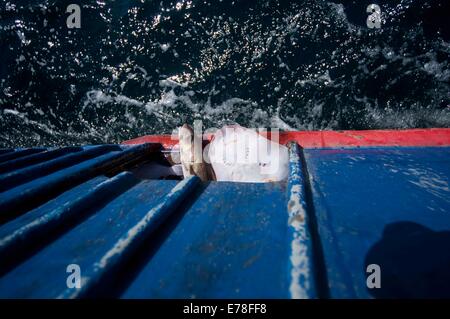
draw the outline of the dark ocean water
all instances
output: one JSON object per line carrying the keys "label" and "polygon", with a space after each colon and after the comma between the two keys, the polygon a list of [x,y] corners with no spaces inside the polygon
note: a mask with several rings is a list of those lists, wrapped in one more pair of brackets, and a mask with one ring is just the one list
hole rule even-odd
{"label": "dark ocean water", "polygon": [[[277,127],[283,129],[352,129],[450,127],[450,0],[432,1],[408,0],[386,1],[364,0],[342,1],[308,0],[291,1],[209,0],[152,1],[144,0],[86,1],[0,0],[0,147],[17,146],[118,142],[144,134],[169,133],[178,125],[201,118],[205,127],[218,127],[232,122],[251,127]],[[366,6],[371,3],[380,4],[383,24],[381,29],[369,29],[366,24]],[[71,2],[81,5],[81,29],[68,29],[66,8]]]}

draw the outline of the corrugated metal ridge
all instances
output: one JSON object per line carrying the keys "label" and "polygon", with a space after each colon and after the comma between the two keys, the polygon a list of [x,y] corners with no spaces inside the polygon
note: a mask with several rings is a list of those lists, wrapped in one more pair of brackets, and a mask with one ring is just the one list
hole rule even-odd
{"label": "corrugated metal ridge", "polygon": [[20,149],[15,151],[13,150],[4,150],[5,154],[0,153],[0,163],[2,163],[18,158],[37,153],[42,152],[46,150],[45,148],[32,148],[28,149]]}
{"label": "corrugated metal ridge", "polygon": [[[0,202],[0,278],[8,273],[46,247],[68,231],[90,216],[97,213],[99,209],[134,186],[143,182],[131,173],[123,170],[149,160],[149,155],[158,153],[162,145],[152,143],[132,146],[105,145],[82,147],[49,148],[10,150],[2,150],[2,162],[0,166],[0,179],[1,183]],[[62,298],[84,297],[92,293],[107,275],[136,250],[145,238],[155,230],[177,207],[199,182],[198,177],[192,177],[175,184],[171,191],[163,195],[155,204],[137,223],[133,223],[109,248],[104,255],[91,265],[90,270],[83,269],[83,289],[60,291],[57,297]],[[27,297],[22,294],[0,288],[3,297]],[[117,174],[111,178],[100,177],[103,174]],[[123,203],[130,205],[134,203]]]}
{"label": "corrugated metal ridge", "polygon": [[[102,244],[102,253],[83,267],[81,289],[73,289],[73,287],[64,287],[65,280],[55,282],[54,278],[37,278],[43,282],[49,282],[59,287],[55,294],[47,290],[41,291],[37,294],[27,289],[22,291],[10,283],[11,278],[18,287],[23,283],[29,283],[26,278],[18,278],[15,272],[23,261],[23,257],[28,257],[26,265],[30,259],[39,258],[40,253],[36,255],[44,247],[52,247],[61,234],[57,234],[59,227],[70,227],[72,234],[79,220],[84,217],[77,215],[85,209],[91,214],[98,214],[99,205],[97,200],[109,201],[139,183],[130,173],[124,172],[95,186],[90,192],[81,196],[76,200],[67,205],[44,212],[37,210],[30,212],[33,216],[23,216],[11,222],[0,227],[0,267],[3,277],[0,281],[0,297],[31,297],[76,298],[97,296],[96,291],[101,288],[103,282],[114,277],[114,273],[121,264],[125,263],[148,237],[175,211],[177,207],[193,190],[200,181],[197,177],[192,177],[179,182],[167,193],[158,199],[156,203],[136,222],[132,223],[122,231],[122,235],[110,236],[117,239]],[[12,253],[22,255],[14,260],[10,259]],[[90,238],[80,238],[80,243]],[[92,209],[91,205],[95,203],[97,208]],[[91,224],[96,228],[101,225]],[[53,258],[59,258],[53,254]]]}
{"label": "corrugated metal ridge", "polygon": [[9,152],[14,152],[15,150],[16,149],[8,148],[1,148],[0,151],[0,155],[2,154],[11,153]]}
{"label": "corrugated metal ridge", "polygon": [[16,159],[12,159],[7,161],[0,164],[0,174],[4,174],[10,171],[15,170],[31,165],[51,160],[60,156],[67,153],[77,152],[82,150],[82,147],[64,147],[62,148],[50,149],[45,152],[40,152],[36,154],[33,154]]}
{"label": "corrugated metal ridge", "polygon": [[[116,145],[104,145],[89,147],[72,154],[59,153],[61,156],[45,162],[30,165],[11,172],[0,175],[0,224],[5,222],[43,203],[70,188],[98,175],[107,173],[112,170],[146,156],[160,149],[160,144],[144,144],[136,146],[122,148]],[[26,150],[21,150],[19,156],[11,156],[18,161],[31,153]],[[6,153],[4,156],[16,153]],[[14,165],[10,161],[8,165]]]}
{"label": "corrugated metal ridge", "polygon": [[178,207],[181,203],[195,188],[200,181],[197,176],[191,176],[181,181],[168,193],[136,223],[122,234],[118,240],[113,243],[104,255],[87,269],[84,272],[81,289],[72,289],[68,288],[61,293],[57,298],[77,298],[90,296],[95,296],[95,289],[98,289],[98,285],[110,275],[112,276],[115,269],[125,262],[133,253],[138,250],[143,241],[151,235]]}
{"label": "corrugated metal ridge", "polygon": [[[83,192],[78,196],[67,201],[63,201],[64,205],[54,205],[51,208],[51,202],[27,213],[0,227],[0,274],[13,265],[16,261],[25,256],[30,251],[43,245],[63,228],[69,225],[75,225],[83,219],[89,216],[93,207],[99,207],[128,189],[138,183],[138,180],[131,174],[127,172],[123,173],[94,185]],[[46,206],[50,206],[50,209],[46,210]],[[14,255],[14,259],[10,258]]]}
{"label": "corrugated metal ridge", "polygon": [[[105,145],[84,147],[73,147],[15,151],[5,150],[0,168],[0,297],[39,298],[79,298],[109,295],[104,289],[109,285],[111,280],[154,234],[162,224],[190,200],[201,184],[197,176],[178,181],[141,180],[125,169],[148,160],[150,155],[160,152],[161,144],[142,144],[134,146]],[[255,196],[278,196],[275,215],[278,228],[272,230],[277,238],[281,238],[288,254],[276,253],[284,258],[277,263],[289,268],[287,284],[281,283],[267,292],[269,296],[288,296],[292,298],[316,298],[328,295],[320,280],[324,272],[321,268],[321,258],[316,236],[314,210],[308,199],[308,177],[301,148],[295,142],[289,145],[290,159],[290,173],[286,187],[243,183],[229,188],[239,192],[249,188]],[[67,259],[82,266],[81,289],[74,289],[66,286],[66,273],[60,269],[51,271],[52,267],[59,267],[66,264]],[[247,259],[245,265],[252,265],[255,257],[245,250],[236,250],[235,255]],[[251,220],[256,219],[258,212],[247,207],[255,216],[247,216]],[[233,221],[239,216],[235,214],[228,217]],[[47,263],[50,273],[41,267]],[[208,203],[203,203],[197,208],[208,207]],[[190,205],[180,209],[186,213]],[[195,217],[195,212],[190,212],[189,218]],[[287,246],[285,241],[286,231],[288,239]],[[259,243],[264,246],[266,238]],[[272,214],[269,209],[263,214]],[[276,245],[268,250],[277,250]],[[281,209],[287,215],[279,214]],[[266,268],[258,266],[261,272]],[[39,272],[33,271],[36,266]]]}
{"label": "corrugated metal ridge", "polygon": [[290,244],[290,265],[289,269],[290,283],[289,291],[292,299],[329,298],[328,286],[320,239],[318,233],[314,205],[312,201],[312,194],[307,165],[304,157],[303,150],[295,141],[287,142],[289,150],[288,204],[287,204]]}

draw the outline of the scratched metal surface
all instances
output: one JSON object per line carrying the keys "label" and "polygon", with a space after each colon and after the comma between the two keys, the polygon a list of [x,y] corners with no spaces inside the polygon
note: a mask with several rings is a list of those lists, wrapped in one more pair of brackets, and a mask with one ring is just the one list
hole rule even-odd
{"label": "scratched metal surface", "polygon": [[[342,298],[413,298],[450,297],[450,194],[450,147],[418,148],[404,147],[400,148],[385,148],[304,150],[310,173],[314,205],[327,271],[327,279],[330,296]],[[366,283],[366,267],[370,264],[379,264],[381,271],[381,289],[368,289]]]}
{"label": "scratched metal surface", "polygon": [[[304,150],[290,143],[290,174],[287,182],[262,184],[216,182],[202,183],[195,177],[181,181],[140,179],[129,170],[153,159],[160,149],[158,143],[129,147],[113,145],[44,149],[0,150],[0,298],[75,298],[104,297],[127,298],[321,298],[424,297],[449,296],[450,240],[450,192],[448,187],[450,174],[450,147],[428,148],[385,148]],[[365,267],[373,262],[382,266],[382,288],[375,291],[367,288]],[[70,264],[81,266],[82,289],[68,288],[66,267]]]}
{"label": "scratched metal surface", "polygon": [[251,298],[289,298],[289,279],[286,270],[289,260],[289,251],[287,243],[287,226],[285,186],[278,184],[262,184],[224,183],[211,182],[195,194],[195,199],[165,241],[143,261],[141,270],[124,292],[123,298]]}

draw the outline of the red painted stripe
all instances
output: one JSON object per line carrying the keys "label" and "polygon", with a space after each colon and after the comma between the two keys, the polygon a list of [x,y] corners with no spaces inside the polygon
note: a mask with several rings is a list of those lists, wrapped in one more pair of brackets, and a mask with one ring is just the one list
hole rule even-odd
{"label": "red painted stripe", "polygon": [[132,144],[153,143],[160,143],[166,148],[170,148],[179,142],[176,140],[171,140],[171,135],[145,135],[147,136],[142,136],[137,138],[125,141],[121,144],[134,145]]}
{"label": "red painted stripe", "polygon": [[[295,141],[300,145],[305,148],[342,147],[359,147],[382,146],[450,146],[450,129],[446,128],[441,129],[437,128],[431,129],[388,130],[337,131],[298,131],[280,132],[280,143],[285,144],[289,141]],[[123,142],[123,144],[139,144],[149,142],[161,143],[165,148],[169,148],[178,143],[178,141],[172,139],[170,135],[147,135]],[[212,136],[205,136],[209,140]]]}

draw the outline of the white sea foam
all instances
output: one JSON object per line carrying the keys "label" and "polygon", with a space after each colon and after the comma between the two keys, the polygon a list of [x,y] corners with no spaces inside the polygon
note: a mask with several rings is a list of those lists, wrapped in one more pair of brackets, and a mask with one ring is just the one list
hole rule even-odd
{"label": "white sea foam", "polygon": [[[287,130],[308,129],[446,127],[450,126],[449,88],[450,72],[450,44],[438,35],[430,37],[424,36],[422,24],[397,31],[395,23],[408,14],[413,0],[400,0],[396,3],[384,5],[382,18],[390,24],[375,33],[350,21],[351,17],[346,5],[317,1],[293,3],[286,9],[280,0],[272,12],[263,3],[251,15],[238,19],[224,15],[195,17],[196,2],[182,1],[162,5],[150,18],[139,4],[127,7],[116,17],[107,1],[92,2],[86,9],[95,9],[101,17],[99,24],[109,31],[93,40],[89,31],[77,45],[80,50],[69,55],[67,49],[75,45],[73,34],[68,35],[46,15],[54,13],[55,6],[51,4],[30,5],[28,9],[44,17],[37,19],[22,13],[27,11],[7,1],[6,12],[22,10],[20,14],[1,22],[0,35],[13,38],[16,44],[8,76],[0,81],[1,99],[0,126],[7,128],[0,133],[1,144],[48,143],[116,142],[142,134],[170,133],[172,127],[201,118],[209,128],[237,123],[249,127],[274,127]],[[180,31],[171,27],[174,13],[180,18]],[[31,76],[29,83],[21,81]]]}

